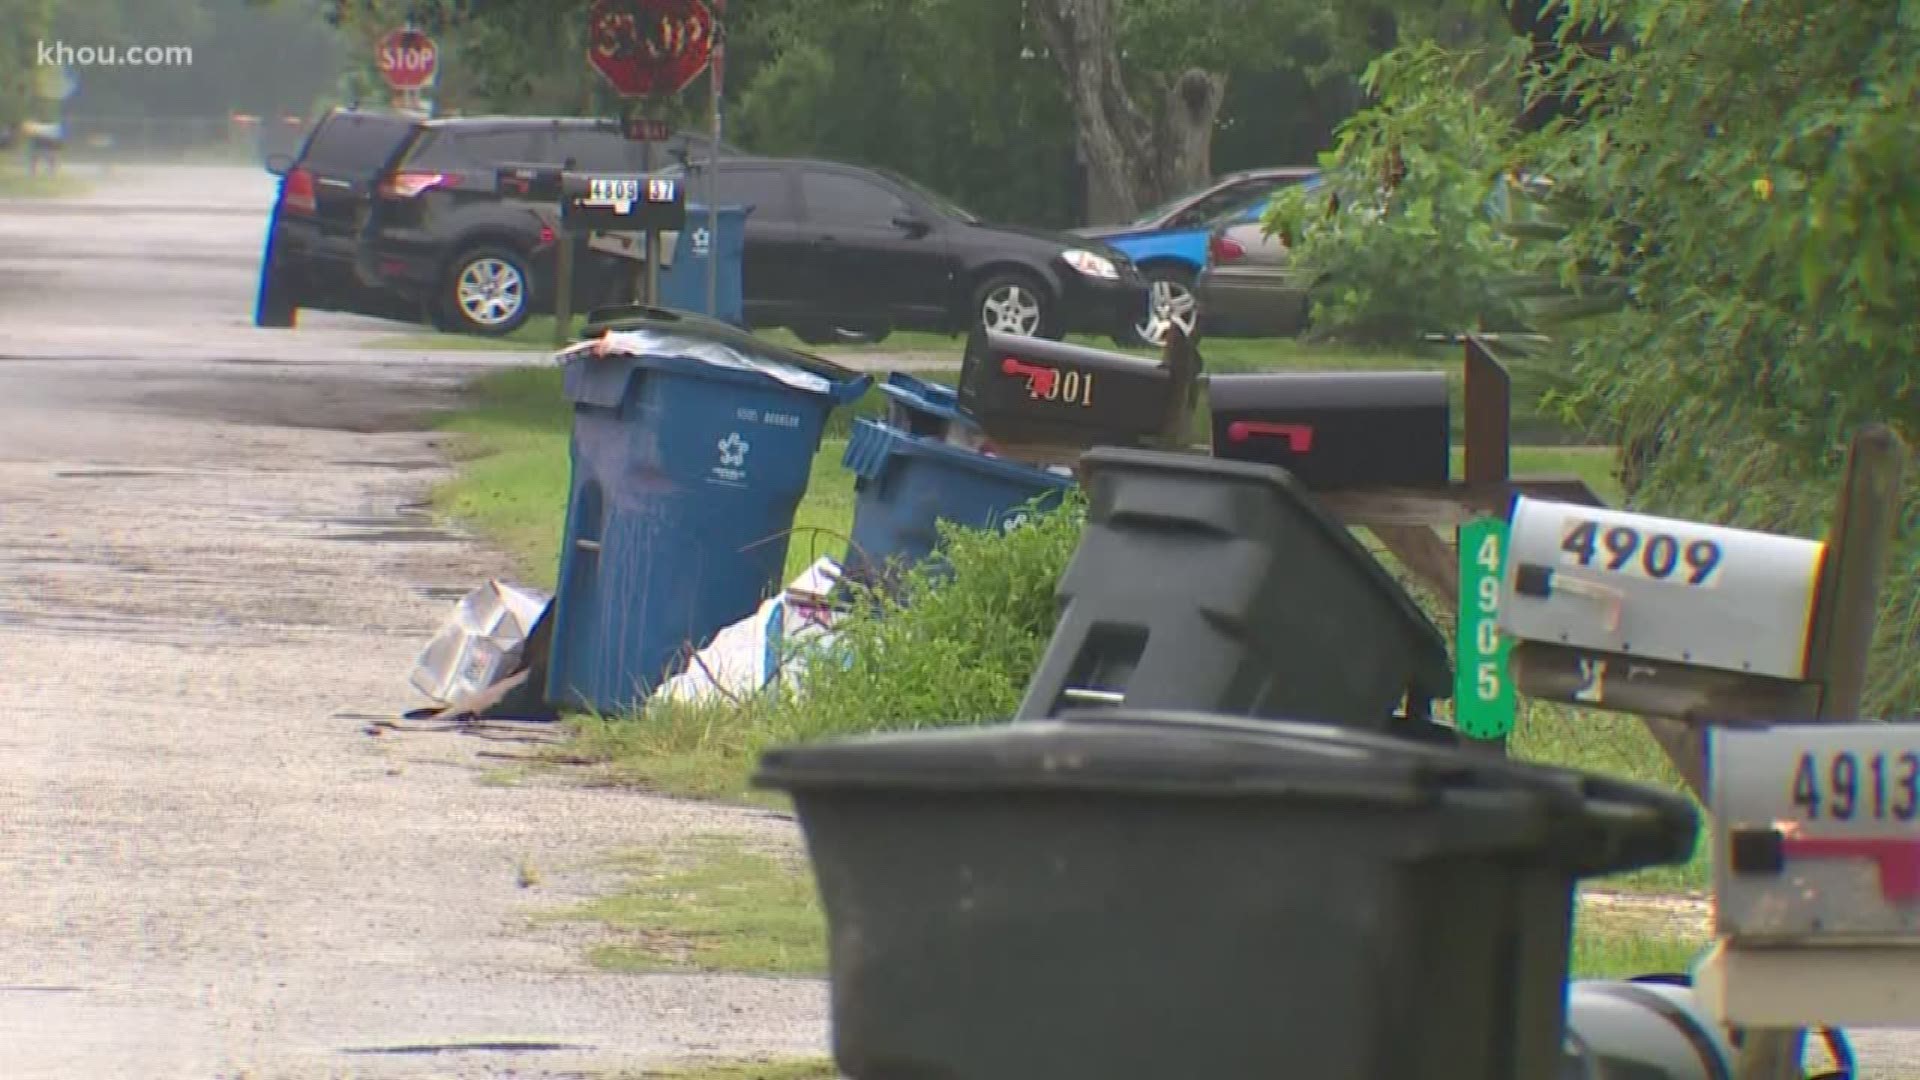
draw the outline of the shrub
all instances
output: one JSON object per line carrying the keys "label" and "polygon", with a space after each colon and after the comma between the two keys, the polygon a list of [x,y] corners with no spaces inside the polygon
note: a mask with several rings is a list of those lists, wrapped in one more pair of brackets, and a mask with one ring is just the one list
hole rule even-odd
{"label": "shrub", "polygon": [[1334,149],[1322,158],[1325,186],[1285,191],[1269,211],[1266,225],[1289,243],[1295,265],[1311,276],[1311,337],[1374,345],[1410,342],[1423,332],[1506,327],[1514,322],[1514,307],[1499,285],[1511,270],[1512,246],[1488,206],[1512,139],[1511,110],[1488,103],[1482,91],[1491,79],[1511,86],[1511,64],[1486,50],[1454,52],[1428,41],[1387,53],[1367,69],[1364,82],[1378,102],[1343,123]]}

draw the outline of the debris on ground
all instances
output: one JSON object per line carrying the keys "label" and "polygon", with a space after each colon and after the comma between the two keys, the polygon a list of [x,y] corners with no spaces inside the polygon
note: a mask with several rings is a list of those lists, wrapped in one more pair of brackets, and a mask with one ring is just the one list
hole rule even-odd
{"label": "debris on ground", "polygon": [[735,699],[758,691],[778,680],[791,686],[803,669],[806,650],[799,645],[826,645],[837,612],[830,599],[840,579],[840,567],[833,559],[822,557],[790,584],[782,593],[763,602],[753,614],[721,630],[708,645],[693,653],[681,673],[668,680],[654,695],[656,700],[696,702],[720,698]]}
{"label": "debris on ground", "polygon": [[430,699],[446,704],[478,695],[520,669],[524,647],[551,598],[541,593],[494,579],[465,596],[420,655],[410,680],[412,686]]}

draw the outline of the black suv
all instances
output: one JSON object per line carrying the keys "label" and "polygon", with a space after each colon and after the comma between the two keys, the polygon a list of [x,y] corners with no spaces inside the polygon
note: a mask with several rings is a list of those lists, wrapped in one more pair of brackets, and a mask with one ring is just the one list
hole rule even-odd
{"label": "black suv", "polygon": [[720,205],[748,205],[743,288],[747,319],[754,326],[785,326],[813,344],[855,334],[877,337],[896,327],[964,334],[977,324],[1001,332],[1058,338],[1068,332],[1117,333],[1136,323],[1146,308],[1146,285],[1125,255],[1096,240],[991,224],[897,174],[824,161],[750,157],[722,158],[715,183],[696,160],[688,186],[690,197],[703,202],[716,184]]}
{"label": "black suv", "polygon": [[[489,335],[509,334],[535,312],[552,309],[558,209],[502,198],[495,170],[511,163],[557,165],[583,171],[641,173],[644,145],[625,139],[616,121],[596,119],[512,117],[434,119],[419,122],[384,160],[359,240],[360,278],[422,306],[440,328]],[[578,309],[626,299],[616,291],[623,282],[621,259],[593,252],[576,244],[575,302]],[[706,157],[710,141],[684,133],[652,146],[654,172],[681,169]]]}
{"label": "black suv", "polygon": [[356,274],[357,239],[377,174],[420,121],[411,115],[334,108],[319,119],[294,155],[270,154],[266,159],[267,170],[281,177],[279,194],[270,223],[270,239],[262,264],[257,322],[264,326],[290,326],[299,307],[412,318],[418,308],[365,285]]}

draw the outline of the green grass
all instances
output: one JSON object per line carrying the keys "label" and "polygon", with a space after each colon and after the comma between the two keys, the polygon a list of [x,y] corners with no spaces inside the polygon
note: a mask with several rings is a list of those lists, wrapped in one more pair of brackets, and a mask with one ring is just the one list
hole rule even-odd
{"label": "green grass", "polygon": [[781,857],[745,849],[734,839],[700,837],[668,852],[633,856],[625,861],[634,876],[621,892],[572,910],[565,918],[602,924],[610,938],[590,949],[589,958],[597,966],[614,971],[698,971],[817,976],[826,968],[824,917],[809,873],[800,856]]}
{"label": "green grass", "polygon": [[[809,868],[800,856],[777,856],[746,849],[734,838],[701,838],[663,854],[640,855],[624,861],[633,875],[619,892],[554,917],[600,924],[607,939],[590,947],[589,960],[604,969],[620,971],[697,971],[802,976],[821,976],[828,968],[825,918]],[[1707,943],[1702,935],[1657,911],[1610,905],[1581,904],[1571,956],[1572,975],[1583,978],[1607,978],[1687,971]]]}
{"label": "green grass", "polygon": [[83,194],[90,188],[85,182],[64,170],[54,175],[29,175],[23,165],[13,160],[0,159],[0,198],[41,198],[70,197]]}

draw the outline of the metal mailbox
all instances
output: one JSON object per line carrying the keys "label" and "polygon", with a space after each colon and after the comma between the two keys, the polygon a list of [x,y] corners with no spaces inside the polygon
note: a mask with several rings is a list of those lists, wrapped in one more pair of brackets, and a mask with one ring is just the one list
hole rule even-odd
{"label": "metal mailbox", "polygon": [[1187,349],[1178,354],[1191,362],[1172,365],[1113,352],[1039,338],[983,332],[970,337],[958,386],[958,407],[973,417],[990,439],[1002,442],[1086,447],[1099,446],[1141,447],[1184,426],[1189,415],[1198,368],[1198,356]]}
{"label": "metal mailbox", "polygon": [[1821,542],[1632,513],[1521,497],[1514,503],[1499,628],[1512,638],[1685,665],[1793,680],[1804,678],[1807,642],[1824,549]]}
{"label": "metal mailbox", "polygon": [[1208,384],[1214,457],[1283,466],[1311,490],[1331,491],[1386,487],[1440,487],[1449,483],[1451,447],[1448,384],[1444,371],[1404,372],[1300,372],[1210,376]]}
{"label": "metal mailbox", "polygon": [[1902,940],[1901,944],[1920,947],[1920,725],[1876,723],[1782,725],[1747,729],[1719,728],[1711,733],[1713,852],[1719,934],[1754,941]]}
{"label": "metal mailbox", "polygon": [[568,173],[562,176],[563,197],[562,208],[563,221],[569,229],[580,231],[633,232],[638,231],[677,231],[684,225],[686,217],[686,194],[684,184],[677,178],[628,174]]}

